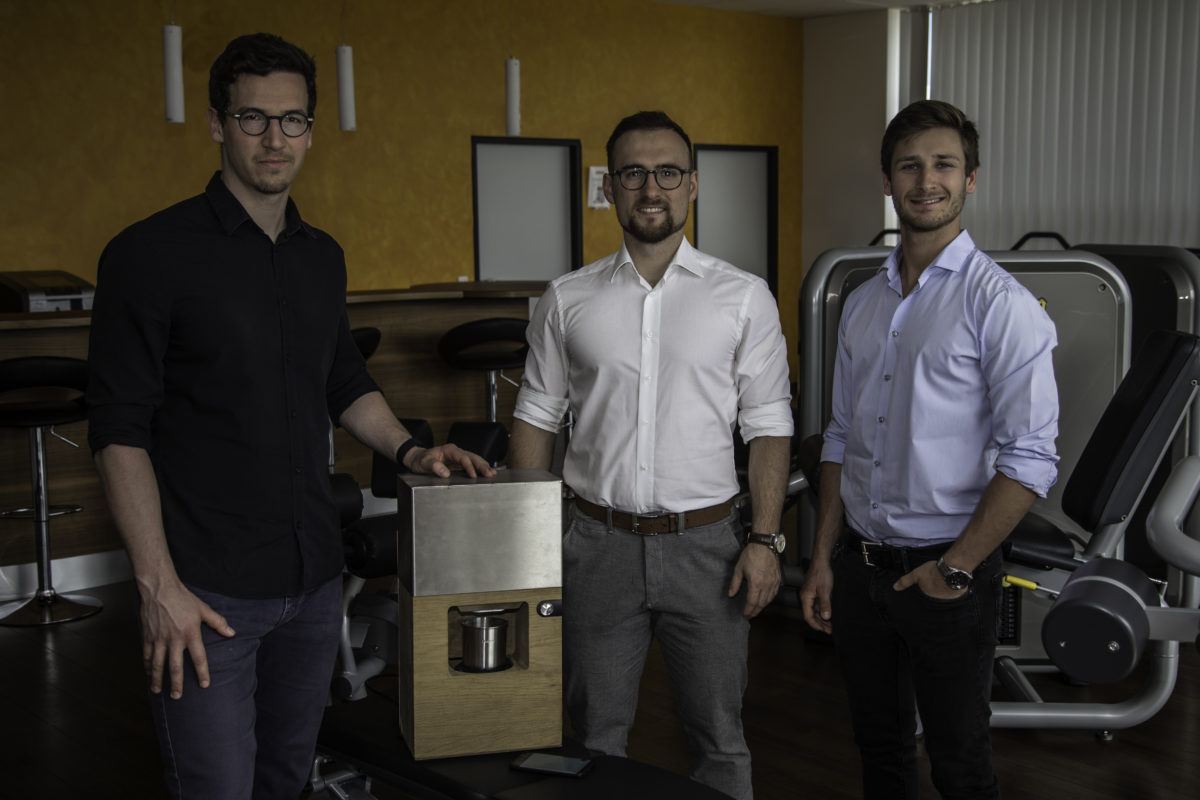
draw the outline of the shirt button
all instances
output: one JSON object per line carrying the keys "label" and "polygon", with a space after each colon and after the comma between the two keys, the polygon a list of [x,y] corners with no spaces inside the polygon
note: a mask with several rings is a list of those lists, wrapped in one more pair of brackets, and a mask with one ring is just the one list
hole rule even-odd
{"label": "shirt button", "polygon": [[877,503],[872,503],[872,509],[878,509],[878,507],[879,507]]}
{"label": "shirt button", "polygon": [[885,375],[883,379],[884,379],[885,382],[890,381],[892,377],[891,375]]}
{"label": "shirt button", "polygon": [[891,330],[891,336],[896,337],[900,336],[899,335],[899,331],[895,330]]}
{"label": "shirt button", "polygon": [[879,467],[881,464],[882,463],[878,460],[876,460],[872,463],[875,467]]}
{"label": "shirt button", "polygon": [[647,465],[643,464],[639,466],[641,471],[645,471],[648,469]]}
{"label": "shirt button", "polygon": [[885,419],[885,417],[881,416],[877,418],[877,421],[880,423],[884,423]]}

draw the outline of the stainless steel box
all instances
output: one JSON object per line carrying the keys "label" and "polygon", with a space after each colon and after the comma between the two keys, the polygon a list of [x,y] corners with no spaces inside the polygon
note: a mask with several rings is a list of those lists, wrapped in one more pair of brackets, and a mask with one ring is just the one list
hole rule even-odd
{"label": "stainless steel box", "polygon": [[469,478],[458,472],[447,478],[407,474],[400,475],[398,573],[403,584],[413,597],[542,588],[561,586],[562,491],[560,478],[541,470],[501,470],[492,478]]}

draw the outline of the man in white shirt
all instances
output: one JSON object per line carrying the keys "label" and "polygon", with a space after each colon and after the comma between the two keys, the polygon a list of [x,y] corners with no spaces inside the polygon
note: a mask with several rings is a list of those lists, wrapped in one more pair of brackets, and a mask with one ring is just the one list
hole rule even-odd
{"label": "man in white shirt", "polygon": [[[609,139],[604,192],[626,234],[618,252],[552,282],[539,302],[528,329],[530,351],[516,407],[509,462],[512,467],[549,468],[556,435],[569,409],[575,422],[563,469],[564,480],[576,493],[563,543],[565,692],[574,732],[591,751],[622,756],[636,709],[640,677],[651,639],[656,637],[666,660],[693,757],[692,778],[739,799],[751,798],[750,759],[742,731],[741,704],[747,680],[748,621],[772,600],[779,586],[780,516],[785,492],[792,424],[785,343],[774,298],[763,280],[693,249],[682,231],[699,185],[687,134],[663,112],[640,112],[621,121]],[[731,500],[740,491],[734,461],[734,423],[749,444],[749,481],[753,507],[752,532],[746,536]]]}

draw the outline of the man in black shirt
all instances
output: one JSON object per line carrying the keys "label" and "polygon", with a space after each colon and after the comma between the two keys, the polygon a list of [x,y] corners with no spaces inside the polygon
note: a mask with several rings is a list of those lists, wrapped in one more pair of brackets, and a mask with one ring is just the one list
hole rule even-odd
{"label": "man in black shirt", "polygon": [[359,440],[411,470],[445,476],[456,466],[473,476],[495,472],[480,458],[450,445],[427,449],[416,446],[368,375],[350,334],[345,305],[346,270],[342,250],[330,236],[304,223],[288,192],[310,145],[316,69],[307,53],[275,36],[259,34],[233,40],[211,68],[208,120],[212,138],[221,145],[221,167],[204,192],[125,229],[101,256],[90,343],[89,439],[117,527],[128,551],[141,597],[143,654],[170,792],[179,797],[297,797],[305,780],[326,698],[340,629],[342,552],[328,472],[331,418]]}

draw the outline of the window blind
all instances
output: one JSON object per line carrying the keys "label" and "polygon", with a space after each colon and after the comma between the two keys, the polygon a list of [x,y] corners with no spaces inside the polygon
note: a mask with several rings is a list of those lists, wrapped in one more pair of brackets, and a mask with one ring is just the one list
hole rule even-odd
{"label": "window blind", "polygon": [[933,9],[930,96],[959,105],[980,128],[981,166],[977,193],[967,204],[963,221],[981,248],[1008,249],[1027,231],[1054,230],[1073,243],[1153,244],[1200,247],[1200,117],[1200,3],[1195,0],[998,0],[988,3]]}

